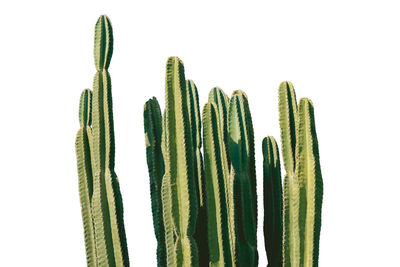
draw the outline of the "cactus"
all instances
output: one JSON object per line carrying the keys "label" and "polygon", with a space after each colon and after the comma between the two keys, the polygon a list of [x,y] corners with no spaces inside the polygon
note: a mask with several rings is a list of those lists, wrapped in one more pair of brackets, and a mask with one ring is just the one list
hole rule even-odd
{"label": "cactus", "polygon": [[202,144],[201,139],[201,121],[197,88],[195,84],[192,80],[187,80],[186,83],[187,100],[189,113],[191,135],[192,137],[194,168],[194,178],[196,185],[196,189],[198,208],[198,213],[194,238],[198,246],[199,266],[203,266],[208,265],[209,257],[208,253],[207,228],[207,212],[205,196],[205,186],[204,175],[203,160],[201,152],[201,148]]}
{"label": "cactus", "polygon": [[321,223],[321,215],[323,188],[322,179],[319,161],[318,145],[315,127],[313,103],[308,99],[302,97],[298,108],[293,85],[289,82],[284,82],[280,85],[279,92],[279,104],[282,146],[282,151],[286,173],[284,180],[283,229],[283,266],[288,266],[292,267],[300,266],[311,267],[318,266],[319,242],[319,238]]}
{"label": "cactus", "polygon": [[79,110],[79,116],[80,128],[76,137],[76,149],[78,170],[79,186],[79,192],[81,205],[81,209],[84,228],[84,236],[86,252],[87,264],[88,267],[92,267],[97,266],[97,260],[95,243],[93,219],[92,218],[91,201],[93,190],[92,158],[90,150],[92,137],[91,127],[91,109],[92,93],[89,89],[85,89],[81,94]]}
{"label": "cactus", "polygon": [[158,266],[166,266],[166,259],[165,236],[163,220],[163,215],[161,193],[162,178],[164,174],[164,164],[161,147],[162,129],[162,121],[160,108],[157,99],[154,98],[147,101],[144,107],[144,119],[145,133],[146,149],[147,161],[150,177],[150,182],[151,198],[154,229],[157,240],[157,258]]}
{"label": "cactus", "polygon": [[235,204],[235,219],[237,222],[238,243],[236,252],[239,266],[258,266],[257,237],[257,201],[255,171],[254,148],[254,136],[251,115],[246,94],[241,91],[235,91],[230,101],[228,121],[228,139],[229,153],[232,166],[230,171],[233,171]]}
{"label": "cactus", "polygon": [[277,144],[274,138],[269,136],[265,138],[262,143],[262,148],[264,161],[263,165],[264,177],[263,184],[264,182],[264,239],[268,262],[268,267],[278,267],[282,266],[282,189],[279,153]]}
{"label": "cactus", "polygon": [[175,57],[168,59],[167,65],[165,102],[166,101],[164,130],[165,134],[165,177],[162,179],[168,179],[163,185],[169,185],[170,196],[167,196],[171,203],[165,203],[163,198],[163,205],[169,206],[171,211],[174,234],[174,261],[175,266],[198,266],[198,261],[197,246],[193,237],[196,225],[197,213],[196,183],[194,173],[193,145],[192,140],[186,88],[186,83],[183,64],[181,60]]}
{"label": "cactus", "polygon": [[[111,266],[122,267],[129,266],[129,261],[123,219],[123,211],[122,200],[119,186],[119,182],[114,170],[114,155],[115,151],[112,112],[111,79],[108,71],[113,49],[113,41],[111,23],[107,16],[102,15],[98,20],[95,29],[95,41],[94,48],[95,64],[97,71],[94,79],[92,103],[90,109],[90,91],[84,91],[80,107],[81,132],[87,134],[87,144],[82,147],[78,131],[77,146],[77,152],[79,176],[81,182],[83,161],[88,171],[90,163],[91,173],[85,170],[85,179],[88,190],[81,190],[81,192],[86,191],[84,201],[81,201],[82,209],[90,210],[94,234],[89,247],[95,243],[95,252],[88,254],[88,266]],[[89,219],[85,219],[84,215],[84,225],[90,225]],[[91,227],[85,227],[85,235],[91,236],[86,229]],[[97,257],[93,260],[94,253]],[[92,121],[92,129],[89,128]],[[90,197],[90,205],[87,203]]]}
{"label": "cactus", "polygon": [[231,239],[230,232],[232,228],[229,224],[229,206],[228,202],[230,186],[229,166],[227,160],[227,155],[223,138],[223,130],[216,103],[207,103],[204,107],[203,112],[204,134],[204,149],[206,192],[207,198],[208,232],[208,238],[210,253],[210,266],[234,266],[235,260],[231,247],[234,245]]}

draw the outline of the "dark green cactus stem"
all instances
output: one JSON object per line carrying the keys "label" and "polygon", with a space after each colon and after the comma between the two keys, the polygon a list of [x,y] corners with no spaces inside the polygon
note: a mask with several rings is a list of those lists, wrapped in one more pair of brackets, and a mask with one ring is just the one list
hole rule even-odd
{"label": "dark green cactus stem", "polygon": [[279,150],[275,139],[271,136],[264,138],[262,143],[263,159],[264,159],[263,166],[264,178],[263,182],[264,188],[264,239],[268,262],[268,267],[282,267],[282,188],[280,168]]}
{"label": "dark green cactus stem", "polygon": [[310,99],[302,98],[299,103],[299,115],[298,132],[296,152],[297,157],[296,172],[300,186],[300,225],[302,245],[301,248],[301,266],[310,267],[318,266],[319,246],[319,239],[321,224],[321,214],[323,191],[323,187],[322,178],[319,160],[319,151],[314,119],[314,108]]}
{"label": "dark green cactus stem", "polygon": [[[167,266],[198,266],[198,261],[197,246],[193,236],[195,231],[197,216],[197,211],[196,182],[194,178],[194,172],[193,147],[188,106],[185,75],[182,61],[176,57],[170,57],[167,62],[166,83],[166,90],[165,129],[165,152],[164,156],[165,170],[165,175],[163,181],[163,187],[167,186],[171,189],[162,189],[163,193],[170,194],[167,198],[163,196],[163,207],[168,209],[164,214],[171,212],[172,216],[173,227],[175,235],[174,242],[174,253],[169,253],[173,248],[167,246],[167,255],[176,257],[176,259],[167,259],[168,264],[173,263],[174,265]],[[166,233],[169,222],[165,223]],[[170,199],[171,203],[164,203],[164,200],[169,201]]]}
{"label": "dark green cactus stem", "polygon": [[205,196],[205,188],[204,175],[203,160],[201,152],[202,141],[201,138],[201,121],[197,88],[195,84],[192,80],[187,80],[186,83],[187,100],[189,113],[193,148],[194,172],[194,176],[196,184],[196,188],[198,208],[198,214],[195,233],[193,234],[198,247],[199,266],[204,266],[208,265],[209,259],[208,251],[209,253],[207,238],[207,210]]}
{"label": "dark green cactus stem", "polygon": [[98,266],[129,266],[128,254],[123,219],[123,208],[118,179],[114,171],[114,137],[112,111],[111,83],[110,76],[107,70],[111,60],[113,44],[113,39],[111,23],[107,16],[102,15],[98,20],[95,29],[95,42],[94,47],[95,63],[97,71],[94,79],[93,88],[92,118],[93,122],[92,132],[93,136],[93,152],[95,164],[93,197],[92,198],[92,207],[95,230],[97,258],[98,258]]}
{"label": "dark green cactus stem", "polygon": [[321,223],[321,214],[323,189],[318,150],[318,145],[314,120],[314,111],[312,103],[309,99],[302,98],[298,108],[294,91],[292,83],[284,82],[280,85],[279,92],[279,103],[282,145],[283,156],[285,165],[286,173],[284,181],[283,236],[283,266],[298,266],[313,267],[318,266],[319,242],[319,238]]}
{"label": "dark green cactus stem", "polygon": [[92,159],[90,150],[91,136],[91,109],[92,93],[89,89],[85,89],[81,94],[79,112],[79,116],[80,128],[76,137],[76,150],[78,170],[79,186],[79,192],[81,205],[81,209],[84,228],[84,236],[86,252],[87,264],[88,267],[93,267],[97,266],[96,256],[96,252],[94,227],[92,217],[91,204],[91,200],[93,192]]}
{"label": "dark green cactus stem", "polygon": [[222,125],[219,120],[220,118],[216,103],[207,103],[204,107],[203,111],[204,137],[205,177],[206,183],[208,226],[208,238],[210,254],[210,262],[209,266],[235,266],[235,255],[231,255],[232,251],[231,245],[234,245],[234,240],[231,240],[230,231],[234,230],[229,224],[229,217],[228,213],[230,212],[228,203],[230,182],[229,169],[224,141],[223,140],[223,130]]}
{"label": "dark green cactus stem", "polygon": [[164,173],[164,164],[161,147],[162,129],[162,120],[160,108],[156,98],[152,98],[145,103],[144,110],[144,122],[146,149],[147,161],[150,179],[150,185],[152,209],[154,229],[157,240],[157,261],[159,267],[163,267],[167,266],[166,263],[165,234],[164,230],[163,215],[161,195],[161,190],[162,180]]}
{"label": "dark green cactus stem", "polygon": [[239,266],[258,266],[257,237],[257,203],[254,154],[254,136],[251,117],[247,97],[242,91],[235,91],[230,101],[228,125],[229,138],[229,152],[231,163],[233,167],[234,175],[235,214],[238,226],[238,244],[237,254]]}

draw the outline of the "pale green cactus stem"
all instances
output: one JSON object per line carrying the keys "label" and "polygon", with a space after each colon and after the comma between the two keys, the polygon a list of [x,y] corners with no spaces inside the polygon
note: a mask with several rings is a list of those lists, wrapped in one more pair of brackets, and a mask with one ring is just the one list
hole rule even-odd
{"label": "pale green cactus stem", "polygon": [[199,266],[203,266],[208,265],[209,252],[207,240],[207,210],[205,196],[205,186],[204,177],[203,158],[201,152],[202,141],[201,138],[201,121],[197,88],[195,84],[192,80],[187,80],[186,83],[187,100],[188,106],[193,149],[194,171],[194,176],[196,184],[196,188],[198,208],[198,214],[196,228],[194,235],[195,240],[198,246],[198,250]]}
{"label": "pale green cactus stem", "polygon": [[307,267],[313,267],[318,266],[319,246],[319,239],[321,224],[321,214],[323,191],[323,185],[319,159],[318,144],[314,119],[314,108],[310,99],[302,98],[299,103],[299,116],[298,131],[296,151],[297,158],[296,167],[296,175],[298,178],[300,186],[300,225],[302,245],[301,248],[301,265]]}
{"label": "pale green cactus stem", "polygon": [[97,266],[96,255],[95,237],[93,221],[92,219],[91,202],[93,191],[92,159],[90,150],[91,142],[91,109],[92,93],[89,89],[85,89],[81,94],[79,112],[79,116],[80,128],[76,137],[76,150],[78,170],[79,186],[79,192],[81,205],[81,209],[84,228],[84,236],[86,252],[87,264],[88,267],[93,267]]}
{"label": "pale green cactus stem", "polygon": [[152,209],[154,229],[157,241],[157,257],[158,267],[166,267],[166,260],[165,235],[164,229],[161,193],[162,178],[164,174],[164,164],[161,147],[162,129],[162,120],[160,108],[156,98],[152,98],[147,101],[144,107],[144,122],[146,149],[147,161],[150,179],[150,185]]}
{"label": "pale green cactus stem", "polygon": [[95,29],[95,36],[94,53],[97,72],[94,79],[93,88],[92,116],[93,124],[92,128],[93,140],[93,152],[95,165],[94,178],[94,185],[92,201],[92,208],[95,230],[96,246],[98,266],[117,266],[115,267],[129,266],[128,254],[123,219],[123,208],[118,179],[114,171],[114,137],[112,111],[111,83],[110,76],[107,70],[111,59],[113,47],[113,40],[111,23],[108,17],[102,15],[98,20]]}
{"label": "pale green cactus stem", "polygon": [[235,91],[230,101],[229,115],[228,119],[229,147],[229,154],[234,173],[235,214],[238,225],[238,242],[237,257],[239,266],[258,266],[257,237],[257,203],[254,154],[254,136],[250,112],[247,97],[243,91]]}
{"label": "pale green cactus stem", "polygon": [[208,232],[208,238],[210,253],[210,262],[209,266],[235,266],[235,256],[231,254],[232,250],[231,245],[234,245],[233,241],[230,236],[230,231],[232,227],[229,224],[229,206],[228,202],[229,192],[228,194],[230,184],[229,167],[227,160],[225,145],[223,138],[223,130],[222,125],[219,120],[220,116],[216,103],[208,103],[204,106],[203,113],[203,119],[205,170],[206,192],[207,198]]}
{"label": "pale green cactus stem", "polygon": [[238,262],[236,250],[237,246],[237,239],[236,237],[238,229],[238,225],[237,220],[235,217],[235,208],[237,209],[234,202],[235,198],[234,191],[234,171],[229,159],[228,146],[228,123],[229,103],[229,99],[222,89],[215,87],[210,91],[208,102],[216,104],[219,120],[219,129],[221,130],[223,138],[223,144],[219,146],[225,147],[225,152],[221,154],[221,158],[226,158],[228,171],[224,173],[225,198],[226,204],[227,215],[228,219],[227,223],[229,234],[229,242],[230,254],[231,258],[229,264],[235,267]]}
{"label": "pale green cactus stem", "polygon": [[[208,102],[211,102],[216,104],[218,109],[218,113],[220,117],[219,121],[220,121],[222,129],[223,136],[223,140],[226,145],[226,149],[228,149],[227,145],[228,143],[228,122],[229,102],[229,98],[223,91],[223,90],[218,87],[214,87],[210,92],[208,98]],[[230,162],[228,150],[226,151],[227,155],[228,165],[230,165]]]}
{"label": "pale green cactus stem", "polygon": [[286,174],[284,178],[284,186],[283,225],[283,266],[294,267],[300,266],[300,240],[299,217],[299,183],[295,176],[295,158],[296,136],[298,115],[296,98],[293,86],[290,82],[282,82],[279,88],[279,108],[282,146],[282,152]]}
{"label": "pale green cactus stem", "polygon": [[263,166],[264,178],[263,182],[264,190],[264,239],[268,262],[268,267],[282,267],[282,188],[280,166],[279,152],[277,144],[275,140],[272,136],[268,136],[262,141],[263,159],[264,159]]}
{"label": "pale green cactus stem", "polygon": [[310,100],[304,98],[300,100],[300,104],[298,108],[293,85],[289,82],[284,82],[280,85],[279,92],[279,103],[282,145],[282,149],[286,173],[284,181],[283,238],[283,266],[300,266],[311,267],[318,266],[319,242],[319,238],[321,223],[322,193],[323,193],[322,179],[319,162],[318,145],[315,128],[313,106]]}
{"label": "pale green cactus stem", "polygon": [[[171,186],[169,193],[167,188],[162,189],[163,192],[172,194],[170,197],[163,197],[163,206],[170,206],[167,212],[171,211],[173,220],[172,219],[175,235],[174,246],[176,259],[170,260],[176,264],[170,266],[198,266],[198,261],[197,246],[193,236],[195,231],[197,216],[197,208],[196,185],[194,177],[194,172],[193,147],[192,140],[186,88],[186,83],[183,64],[179,58],[175,57],[170,57],[167,62],[166,83],[166,94],[165,125],[165,155],[164,153],[165,173],[163,186]],[[168,198],[172,203],[164,203]],[[167,256],[171,249],[167,247]],[[169,226],[165,225],[166,231]]]}
{"label": "pale green cactus stem", "polygon": [[[177,263],[175,247],[176,233],[174,226],[172,214],[172,199],[171,182],[170,175],[164,172],[164,175],[162,179],[161,192],[162,207],[165,237],[166,262],[166,266],[176,266]],[[164,163],[169,162],[168,157],[167,151],[166,128],[166,121],[165,110],[162,119],[162,128],[161,147],[164,160]]]}

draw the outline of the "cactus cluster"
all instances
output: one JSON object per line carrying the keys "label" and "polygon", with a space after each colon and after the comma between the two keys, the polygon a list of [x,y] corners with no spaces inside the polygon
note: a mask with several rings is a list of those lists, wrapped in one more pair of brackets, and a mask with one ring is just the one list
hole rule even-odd
{"label": "cactus cluster", "polygon": [[[185,79],[183,64],[179,58],[171,57],[167,63],[165,109],[163,116],[158,102],[155,97],[147,101],[144,107],[144,118],[147,159],[149,169],[154,226],[158,245],[158,266],[258,266],[257,235],[257,204],[253,125],[247,95],[241,90],[234,91],[230,99],[218,86],[210,91],[208,101],[204,106],[201,121],[197,89],[193,81]],[[290,82],[283,82],[279,89],[279,102],[282,148],[286,172],[282,189],[280,162],[278,145],[273,137],[266,137],[262,143],[264,175],[264,240],[269,266],[317,266],[322,199],[322,182],[313,113],[313,106],[310,100],[302,98],[298,108],[293,87]]]}
{"label": "cactus cluster", "polygon": [[108,71],[113,49],[113,38],[111,24],[107,16],[101,16],[97,22],[95,29],[95,37],[94,52],[96,71],[93,84],[93,92],[86,88],[82,93],[80,101],[79,114],[80,127],[76,139],[76,148],[81,206],[84,227],[87,262],[87,266],[93,267],[102,266],[110,266],[122,267],[129,266],[128,254],[123,219],[123,211],[122,200],[119,186],[119,182],[114,170],[114,135],[112,109],[111,80]]}
{"label": "cactus cluster", "polygon": [[[200,116],[197,89],[193,81],[185,79],[183,63],[178,57],[170,57],[167,63],[165,101],[165,109],[163,117],[156,98],[149,99],[144,106],[144,118],[147,159],[150,177],[151,194],[155,232],[158,243],[158,266],[258,266],[257,239],[257,204],[254,147],[254,135],[247,95],[239,90],[234,92],[230,100],[220,88],[213,88]],[[202,144],[204,144],[204,162],[201,150]],[[201,135],[201,120],[203,124],[203,135]]]}
{"label": "cactus cluster", "polygon": [[[151,199],[154,228],[157,244],[157,261],[159,267],[224,266],[253,267],[258,265],[257,236],[257,188],[253,123],[247,94],[239,90],[234,91],[230,98],[218,87],[212,88],[207,101],[200,113],[198,92],[194,82],[186,79],[182,61],[176,57],[170,57],[166,65],[165,109],[162,114],[157,98],[150,98],[144,105],[144,124],[147,162],[150,179]],[[314,109],[311,100],[303,98],[297,103],[293,85],[289,82],[283,82],[279,88],[279,110],[283,161],[286,173],[282,183],[279,151],[277,143],[271,135],[263,139],[262,146],[263,157],[264,239],[269,267],[318,267],[319,241],[323,188],[314,118]],[[94,52],[96,71],[92,91],[86,88],[81,95],[79,109],[80,128],[76,137],[76,147],[81,207],[88,267],[129,267],[129,260],[123,220],[123,208],[118,179],[114,170],[114,156],[115,152],[112,107],[111,82],[108,70],[113,50],[113,38],[111,24],[107,16],[101,16],[96,24]]]}

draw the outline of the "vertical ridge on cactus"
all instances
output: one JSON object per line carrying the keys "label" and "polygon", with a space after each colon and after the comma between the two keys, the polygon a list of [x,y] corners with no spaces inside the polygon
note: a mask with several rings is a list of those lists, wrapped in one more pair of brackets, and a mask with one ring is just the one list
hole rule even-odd
{"label": "vertical ridge on cactus", "polygon": [[262,148],[264,160],[263,168],[264,174],[264,237],[265,245],[268,261],[268,267],[277,267],[282,266],[282,188],[280,168],[279,150],[276,141],[272,136],[267,136],[262,143]]}
{"label": "vertical ridge on cactus", "polygon": [[[123,212],[122,199],[119,186],[119,182],[114,170],[114,156],[115,150],[112,111],[111,83],[110,76],[107,70],[112,56],[113,41],[111,23],[107,16],[102,15],[98,20],[95,29],[94,55],[95,59],[96,73],[93,84],[93,96],[91,102],[91,107],[81,103],[80,108],[80,121],[81,125],[87,123],[88,132],[88,147],[90,151],[84,155],[86,162],[91,162],[92,168],[92,173],[90,179],[93,186],[93,192],[90,201],[91,216],[93,221],[95,250],[96,258],[92,266],[111,266],[122,267],[129,266],[129,261],[123,219]],[[77,148],[77,156],[79,161],[80,155],[79,150]],[[90,121],[93,127],[90,130]]]}

